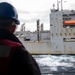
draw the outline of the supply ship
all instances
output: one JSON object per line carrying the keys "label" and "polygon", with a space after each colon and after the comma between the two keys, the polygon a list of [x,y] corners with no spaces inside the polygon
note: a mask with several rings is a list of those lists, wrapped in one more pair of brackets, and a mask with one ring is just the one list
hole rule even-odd
{"label": "supply ship", "polygon": [[22,25],[22,30],[18,32],[15,33],[15,34],[23,44],[26,48],[31,54],[75,54],[75,10],[63,10],[62,7],[60,11],[59,8],[55,9],[54,7],[52,10],[51,8],[50,19],[50,30],[48,31],[43,30],[43,24],[41,24],[41,30],[39,26],[40,25],[39,22],[39,18],[37,21],[37,30],[35,32],[25,31]]}

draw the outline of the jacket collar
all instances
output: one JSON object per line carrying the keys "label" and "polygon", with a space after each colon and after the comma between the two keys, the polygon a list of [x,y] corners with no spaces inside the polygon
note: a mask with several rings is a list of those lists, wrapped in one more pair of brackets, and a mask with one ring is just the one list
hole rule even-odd
{"label": "jacket collar", "polygon": [[0,39],[8,39],[12,41],[21,43],[15,35],[7,30],[1,29],[0,30]]}

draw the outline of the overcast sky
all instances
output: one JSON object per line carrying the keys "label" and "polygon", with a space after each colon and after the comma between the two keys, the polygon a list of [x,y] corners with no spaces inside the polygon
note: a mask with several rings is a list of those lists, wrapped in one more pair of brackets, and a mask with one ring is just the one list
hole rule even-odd
{"label": "overcast sky", "polygon": [[[44,25],[44,30],[49,30],[50,28],[50,24],[49,19],[50,21],[49,17],[50,13],[50,9],[51,9],[54,7],[52,6],[54,2],[55,6],[56,9],[57,7],[57,0],[0,0],[3,1],[7,1],[11,3],[13,5],[14,5],[17,10],[19,14],[19,19],[21,22],[21,24],[25,23],[25,26],[26,30],[35,31],[36,29],[36,20],[39,19],[40,19],[40,24],[43,23]],[[74,11],[75,7],[75,0],[63,0],[63,9],[67,9],[72,10],[73,9]],[[19,26],[17,30],[20,30],[20,28]],[[60,2],[61,1],[61,0],[58,1]],[[59,2],[59,7],[60,5],[60,4]]]}

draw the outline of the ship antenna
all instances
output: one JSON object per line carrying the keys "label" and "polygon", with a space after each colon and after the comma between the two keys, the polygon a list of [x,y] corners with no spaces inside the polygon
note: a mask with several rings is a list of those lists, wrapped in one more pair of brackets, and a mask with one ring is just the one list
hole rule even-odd
{"label": "ship antenna", "polygon": [[61,11],[63,11],[63,2],[68,2],[66,1],[61,0]]}
{"label": "ship antenna", "polygon": [[59,10],[59,1],[57,0],[57,10]]}
{"label": "ship antenna", "polygon": [[61,12],[63,9],[63,3],[62,2],[64,1],[61,0]]}
{"label": "ship antenna", "polygon": [[53,9],[55,9],[55,4],[53,2]]}

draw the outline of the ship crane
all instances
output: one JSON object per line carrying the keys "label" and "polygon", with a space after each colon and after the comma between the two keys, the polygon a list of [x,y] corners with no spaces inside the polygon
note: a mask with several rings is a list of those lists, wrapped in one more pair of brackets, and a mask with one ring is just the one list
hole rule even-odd
{"label": "ship crane", "polygon": [[21,31],[25,31],[25,24],[24,22],[21,26],[21,30],[20,28]]}

